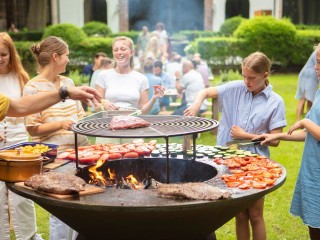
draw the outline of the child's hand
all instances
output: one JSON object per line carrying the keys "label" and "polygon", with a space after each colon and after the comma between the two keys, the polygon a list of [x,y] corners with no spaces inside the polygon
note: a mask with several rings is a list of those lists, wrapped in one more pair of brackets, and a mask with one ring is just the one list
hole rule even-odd
{"label": "child's hand", "polygon": [[239,126],[235,126],[235,125],[231,127],[231,132],[230,134],[233,139],[243,139],[244,134],[245,136],[245,131]]}
{"label": "child's hand", "polygon": [[304,119],[302,120],[301,120],[293,124],[290,128],[287,133],[290,135],[296,130],[298,129],[302,129],[304,128],[303,123]]}
{"label": "child's hand", "polygon": [[67,130],[71,130],[72,125],[75,123],[74,121],[70,120],[64,120],[66,121],[61,121],[61,129]]}
{"label": "child's hand", "polygon": [[266,145],[270,142],[275,141],[273,140],[278,140],[276,135],[278,134],[270,134],[264,133],[252,139],[252,141],[256,140],[260,140],[264,138],[264,140],[259,144],[262,145]]}

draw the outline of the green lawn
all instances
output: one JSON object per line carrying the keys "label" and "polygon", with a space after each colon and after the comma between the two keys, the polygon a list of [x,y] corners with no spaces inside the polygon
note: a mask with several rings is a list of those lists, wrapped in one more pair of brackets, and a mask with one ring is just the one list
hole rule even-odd
{"label": "green lawn", "polygon": [[[276,148],[271,148],[271,158],[282,164],[287,169],[287,179],[284,185],[277,190],[267,195],[265,199],[265,211],[264,211],[267,230],[267,240],[292,240],[297,239],[301,240],[308,239],[308,230],[306,226],[302,224],[300,218],[292,216],[289,212],[290,205],[295,183],[299,169],[303,147],[303,143],[283,142]],[[288,126],[294,123],[295,119],[295,109],[297,101],[294,99],[297,82],[297,74],[288,74],[286,75],[273,75],[270,77],[270,81],[274,88],[275,92],[279,93],[284,99],[286,105]],[[49,216],[47,212],[38,206],[37,207],[38,232],[43,234],[43,239],[49,239],[48,228],[48,222]],[[219,240],[231,240],[235,239],[235,227],[234,220],[232,220],[220,228],[216,233]],[[197,142],[198,144],[215,145],[216,137],[210,133],[203,133]]]}

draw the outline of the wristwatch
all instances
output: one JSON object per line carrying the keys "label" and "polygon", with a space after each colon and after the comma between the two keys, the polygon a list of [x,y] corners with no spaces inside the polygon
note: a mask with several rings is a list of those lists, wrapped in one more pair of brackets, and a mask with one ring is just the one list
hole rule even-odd
{"label": "wristwatch", "polygon": [[59,88],[59,95],[63,103],[64,101],[65,103],[65,100],[69,98],[69,96],[68,92],[67,87],[63,86]]}

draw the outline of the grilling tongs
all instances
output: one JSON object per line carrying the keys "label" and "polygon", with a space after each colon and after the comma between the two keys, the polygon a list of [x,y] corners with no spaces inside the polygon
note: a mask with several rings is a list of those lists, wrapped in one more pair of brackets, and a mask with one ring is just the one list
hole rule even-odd
{"label": "grilling tongs", "polygon": [[250,140],[233,140],[226,143],[227,146],[232,148],[237,149],[240,147],[253,145],[257,145],[261,143],[264,139],[265,138],[258,138],[260,139]]}

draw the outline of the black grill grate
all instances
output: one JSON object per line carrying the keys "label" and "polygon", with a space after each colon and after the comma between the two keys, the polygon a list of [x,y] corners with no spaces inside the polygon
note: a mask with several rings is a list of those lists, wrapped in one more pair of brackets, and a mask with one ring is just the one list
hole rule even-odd
{"label": "black grill grate", "polygon": [[156,116],[144,115],[139,117],[149,122],[150,126],[148,127],[131,129],[119,130],[109,130],[109,124],[113,117],[100,118],[82,121],[74,125],[72,129],[75,133],[99,137],[123,138],[144,137],[167,137],[178,136],[202,132],[209,131],[217,127],[218,125],[218,121],[210,119],[196,117],[178,116],[162,116],[158,115]]}

